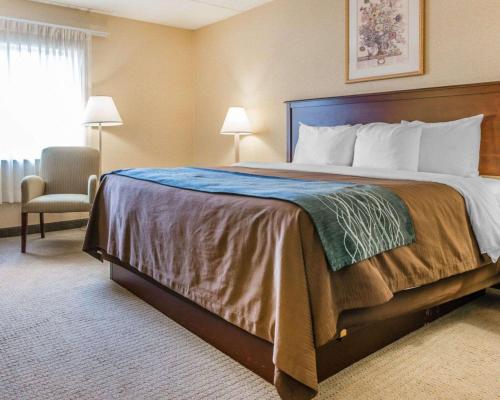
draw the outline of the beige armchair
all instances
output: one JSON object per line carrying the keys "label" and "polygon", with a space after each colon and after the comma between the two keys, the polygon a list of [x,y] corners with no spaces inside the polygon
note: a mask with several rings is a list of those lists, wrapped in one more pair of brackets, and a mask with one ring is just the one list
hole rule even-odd
{"label": "beige armchair", "polygon": [[94,199],[97,187],[97,176],[99,172],[99,153],[96,149],[88,147],[51,147],[43,150],[41,155],[40,176],[27,176],[21,181],[22,200],[21,229],[22,233],[21,246],[22,253],[26,253],[26,242],[28,218],[28,213],[38,213],[40,217],[40,227],[41,237],[45,238],[44,221],[44,213],[89,212]]}

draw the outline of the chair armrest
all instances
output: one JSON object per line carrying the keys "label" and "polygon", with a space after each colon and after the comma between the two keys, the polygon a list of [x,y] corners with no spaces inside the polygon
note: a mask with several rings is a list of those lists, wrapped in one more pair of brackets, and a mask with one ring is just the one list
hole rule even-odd
{"label": "chair armrest", "polygon": [[31,175],[23,178],[21,182],[21,200],[22,204],[25,204],[31,200],[35,198],[43,195],[45,190],[45,183],[41,177],[33,175]]}
{"label": "chair armrest", "polygon": [[95,197],[97,189],[97,176],[95,175],[91,175],[88,180],[88,193],[89,203],[92,204],[93,204]]}

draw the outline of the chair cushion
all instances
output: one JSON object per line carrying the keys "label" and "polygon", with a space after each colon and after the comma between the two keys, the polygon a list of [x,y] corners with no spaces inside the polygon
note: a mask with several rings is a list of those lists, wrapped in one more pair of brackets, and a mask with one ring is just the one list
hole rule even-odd
{"label": "chair cushion", "polygon": [[36,213],[40,213],[44,212],[49,213],[80,212],[88,212],[90,209],[90,205],[88,195],[80,194],[50,194],[37,197],[24,204],[22,208],[22,212]]}

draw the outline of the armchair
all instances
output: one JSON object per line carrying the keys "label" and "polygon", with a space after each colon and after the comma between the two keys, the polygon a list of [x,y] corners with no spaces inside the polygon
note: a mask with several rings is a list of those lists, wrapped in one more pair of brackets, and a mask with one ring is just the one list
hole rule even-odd
{"label": "armchair", "polygon": [[26,176],[21,183],[22,202],[21,221],[21,252],[26,253],[26,243],[28,220],[28,213],[38,213],[40,218],[40,229],[41,237],[45,238],[44,223],[44,213],[89,212],[95,197],[97,186],[97,177],[99,169],[99,152],[95,149],[88,147],[51,147],[43,150],[41,155],[40,176]]}

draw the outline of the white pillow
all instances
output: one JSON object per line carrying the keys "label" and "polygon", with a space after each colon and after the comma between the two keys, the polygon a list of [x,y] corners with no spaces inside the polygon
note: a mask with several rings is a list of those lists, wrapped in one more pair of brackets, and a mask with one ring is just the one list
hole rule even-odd
{"label": "white pillow", "polygon": [[308,164],[328,164],[340,166],[351,166],[352,164],[356,135],[359,125],[354,126],[348,125],[329,127],[315,127],[306,125],[301,123],[299,129],[299,137],[294,154],[293,163]]}
{"label": "white pillow", "polygon": [[478,176],[479,172],[480,145],[481,139],[481,124],[483,120],[483,114],[472,117],[449,122],[437,123],[425,123],[418,121],[411,122],[410,124],[422,126],[422,134],[419,165],[419,171],[449,174],[467,177]]}
{"label": "white pillow", "polygon": [[364,125],[358,130],[357,139],[355,146],[353,167],[361,167],[400,170],[417,171],[419,160],[419,153],[422,127],[409,124],[405,125],[399,124],[373,123],[372,124]]}

